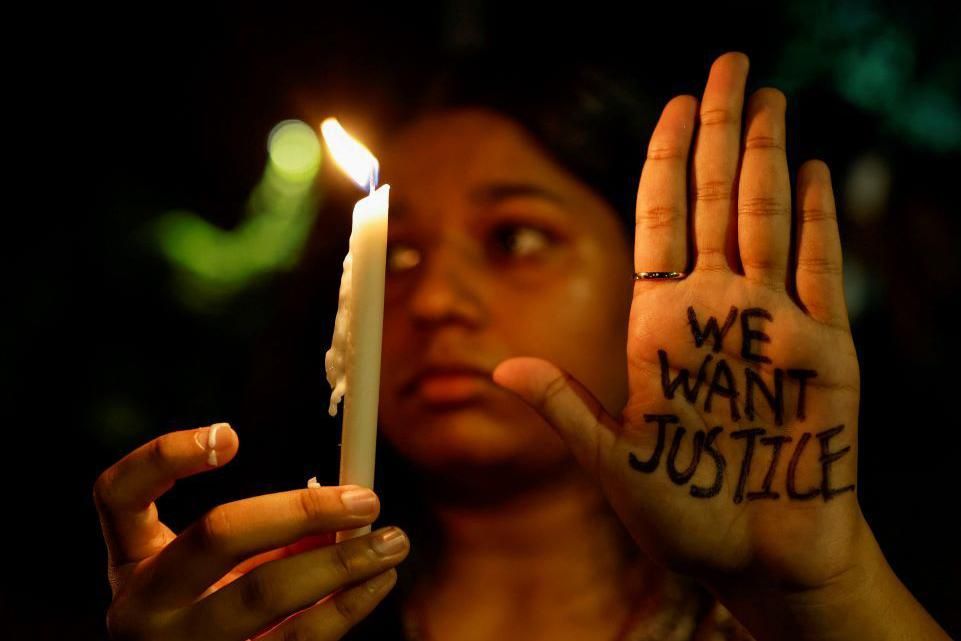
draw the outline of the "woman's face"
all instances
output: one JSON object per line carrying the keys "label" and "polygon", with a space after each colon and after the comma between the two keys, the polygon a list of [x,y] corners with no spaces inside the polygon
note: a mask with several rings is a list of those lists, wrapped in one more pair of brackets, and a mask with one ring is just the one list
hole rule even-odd
{"label": "woman's face", "polygon": [[493,384],[489,376],[497,364],[508,357],[526,355],[547,358],[576,375],[611,411],[619,411],[626,399],[625,341],[631,286],[631,261],[627,242],[610,206],[544,153],[522,127],[493,111],[461,108],[424,117],[398,134],[382,152],[383,181],[391,184],[388,264],[382,368],[381,421],[383,433],[405,457],[426,470],[455,478],[474,473],[541,476],[569,463],[567,449],[548,425],[516,397]]}

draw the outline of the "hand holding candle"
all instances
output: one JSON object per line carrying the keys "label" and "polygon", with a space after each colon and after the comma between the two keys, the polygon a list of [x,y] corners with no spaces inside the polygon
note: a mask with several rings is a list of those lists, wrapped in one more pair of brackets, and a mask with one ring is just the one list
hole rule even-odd
{"label": "hand holding candle", "polygon": [[[359,186],[369,188],[370,194],[357,202],[354,209],[348,255],[345,259],[332,345],[326,356],[327,378],[333,388],[329,411],[334,416],[340,399],[344,397],[340,474],[339,483],[373,488],[383,319],[389,185],[377,188],[378,164],[376,158],[362,145],[347,134],[335,119],[329,117],[320,128],[335,160]],[[356,537],[370,531],[370,526],[337,534],[339,540]]]}

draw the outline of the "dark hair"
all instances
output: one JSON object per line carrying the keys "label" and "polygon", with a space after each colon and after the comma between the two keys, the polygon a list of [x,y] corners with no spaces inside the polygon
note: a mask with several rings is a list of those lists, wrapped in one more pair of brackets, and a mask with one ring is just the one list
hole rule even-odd
{"label": "dark hair", "polygon": [[632,242],[636,193],[646,142],[656,118],[651,101],[640,88],[635,78],[613,66],[590,63],[488,52],[454,58],[423,78],[419,97],[396,115],[395,127],[431,112],[460,107],[485,107],[507,116],[525,128],[556,161],[580,179],[611,205]]}

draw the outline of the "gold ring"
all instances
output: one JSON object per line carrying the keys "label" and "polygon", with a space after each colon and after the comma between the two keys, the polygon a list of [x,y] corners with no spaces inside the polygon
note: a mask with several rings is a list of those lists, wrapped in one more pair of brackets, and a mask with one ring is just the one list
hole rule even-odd
{"label": "gold ring", "polygon": [[633,277],[633,281],[644,280],[676,280],[684,278],[687,274],[683,272],[669,271],[645,271],[641,272],[634,272]]}

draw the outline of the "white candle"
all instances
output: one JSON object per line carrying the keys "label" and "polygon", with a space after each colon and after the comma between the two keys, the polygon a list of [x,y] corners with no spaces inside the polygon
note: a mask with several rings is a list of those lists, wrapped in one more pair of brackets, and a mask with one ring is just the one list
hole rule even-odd
{"label": "white candle", "polygon": [[[374,477],[383,318],[389,191],[389,184],[376,188],[377,161],[364,147],[349,137],[335,121],[328,119],[322,126],[325,138],[335,158],[360,185],[370,187],[371,193],[357,202],[354,208],[348,254],[345,258],[332,346],[327,353],[325,363],[328,380],[333,388],[329,410],[332,417],[342,396],[344,403],[339,484],[353,484],[373,488]],[[370,531],[370,526],[337,533],[338,541],[362,535]]]}

